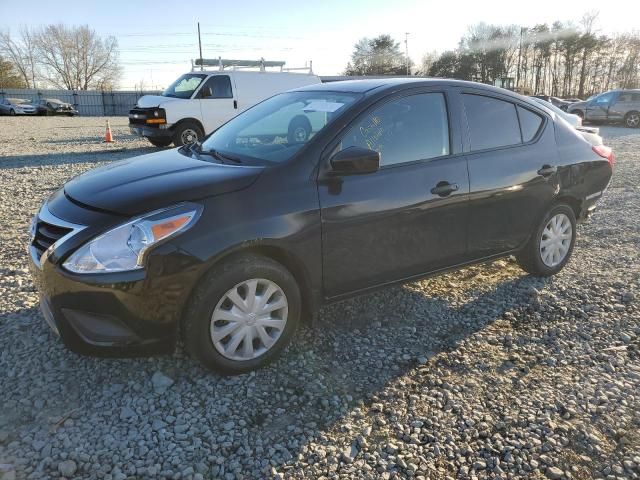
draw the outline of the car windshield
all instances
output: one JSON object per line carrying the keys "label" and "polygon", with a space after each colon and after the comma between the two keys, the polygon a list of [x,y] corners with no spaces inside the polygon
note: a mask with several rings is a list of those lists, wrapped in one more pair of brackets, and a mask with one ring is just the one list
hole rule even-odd
{"label": "car windshield", "polygon": [[10,98],[7,99],[8,103],[13,104],[15,105],[20,104],[28,103],[28,101],[24,99]]}
{"label": "car windshield", "polygon": [[202,144],[202,151],[214,151],[224,155],[251,162],[257,160],[271,162],[281,162],[289,159],[323,128],[337,118],[359,95],[341,92],[327,92],[305,91],[279,94],[259,104],[236,117],[216,131]]}
{"label": "car windshield", "polygon": [[181,98],[186,99],[191,97],[193,93],[207,76],[207,74],[200,74],[193,73],[189,74],[184,74],[163,91],[162,95],[168,97]]}

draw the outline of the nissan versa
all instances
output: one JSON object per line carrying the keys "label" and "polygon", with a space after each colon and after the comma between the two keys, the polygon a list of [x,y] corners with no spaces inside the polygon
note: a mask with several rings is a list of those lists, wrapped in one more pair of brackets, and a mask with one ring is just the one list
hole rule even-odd
{"label": "nissan versa", "polygon": [[[374,289],[513,254],[524,270],[536,276],[550,276],[560,271],[570,258],[576,237],[576,222],[587,218],[610,181],[614,157],[609,147],[589,145],[568,123],[523,96],[480,84],[450,80],[388,79],[342,82],[310,86],[274,96],[232,119],[199,143],[117,162],[72,179],[48,199],[32,222],[30,246],[32,269],[40,294],[45,319],[69,348],[79,353],[129,355],[171,351],[180,337],[189,352],[206,366],[232,375],[265,366],[287,345],[301,319],[311,317],[322,304]],[[302,139],[288,134],[290,124],[312,124],[312,133]]]}

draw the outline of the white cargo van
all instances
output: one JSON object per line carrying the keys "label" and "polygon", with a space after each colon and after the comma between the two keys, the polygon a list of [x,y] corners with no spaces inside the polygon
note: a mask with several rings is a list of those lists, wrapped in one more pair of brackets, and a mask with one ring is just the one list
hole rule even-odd
{"label": "white cargo van", "polygon": [[[309,67],[305,73],[287,71],[283,69],[284,62],[221,60],[216,60],[218,68],[214,71],[204,71],[193,67],[192,72],[182,75],[160,95],[148,95],[141,97],[128,115],[131,133],[145,137],[155,146],[165,147],[172,143],[178,146],[198,141],[241,112],[261,101],[278,93],[303,86],[322,82],[320,78],[312,73]],[[300,138],[311,133],[311,126],[309,122],[289,125],[290,134]],[[280,67],[280,71],[267,71],[267,67]],[[256,68],[260,70],[249,71],[241,68]]]}

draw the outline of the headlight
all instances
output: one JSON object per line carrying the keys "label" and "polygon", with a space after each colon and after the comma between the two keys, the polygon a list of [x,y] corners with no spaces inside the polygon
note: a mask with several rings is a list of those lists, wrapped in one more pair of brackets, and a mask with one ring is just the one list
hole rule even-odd
{"label": "headlight", "polygon": [[202,210],[201,206],[193,204],[182,204],[177,206],[151,213],[119,226],[93,239],[72,254],[62,266],[73,273],[102,273],[128,271],[143,268],[144,255],[151,247],[183,232],[195,224]]}

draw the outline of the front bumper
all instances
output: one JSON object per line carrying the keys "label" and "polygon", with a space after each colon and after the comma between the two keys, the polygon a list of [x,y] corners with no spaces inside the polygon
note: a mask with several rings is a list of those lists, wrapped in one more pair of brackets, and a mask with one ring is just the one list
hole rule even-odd
{"label": "front bumper", "polygon": [[30,268],[34,282],[40,294],[40,304],[44,319],[69,349],[80,354],[103,356],[136,356],[171,352],[175,347],[181,314],[197,274],[197,262],[169,243],[161,245],[149,255],[147,266],[143,269],[128,272],[101,274],[74,274],[61,267],[64,259],[79,245],[96,234],[88,227],[54,245],[42,255],[30,244]]}
{"label": "front bumper", "polygon": [[168,127],[166,128],[160,128],[156,126],[149,126],[137,124],[129,124],[130,132],[135,135],[144,137],[149,138],[166,139],[167,140],[172,139],[174,133],[173,130],[166,125],[162,125],[162,127]]}

